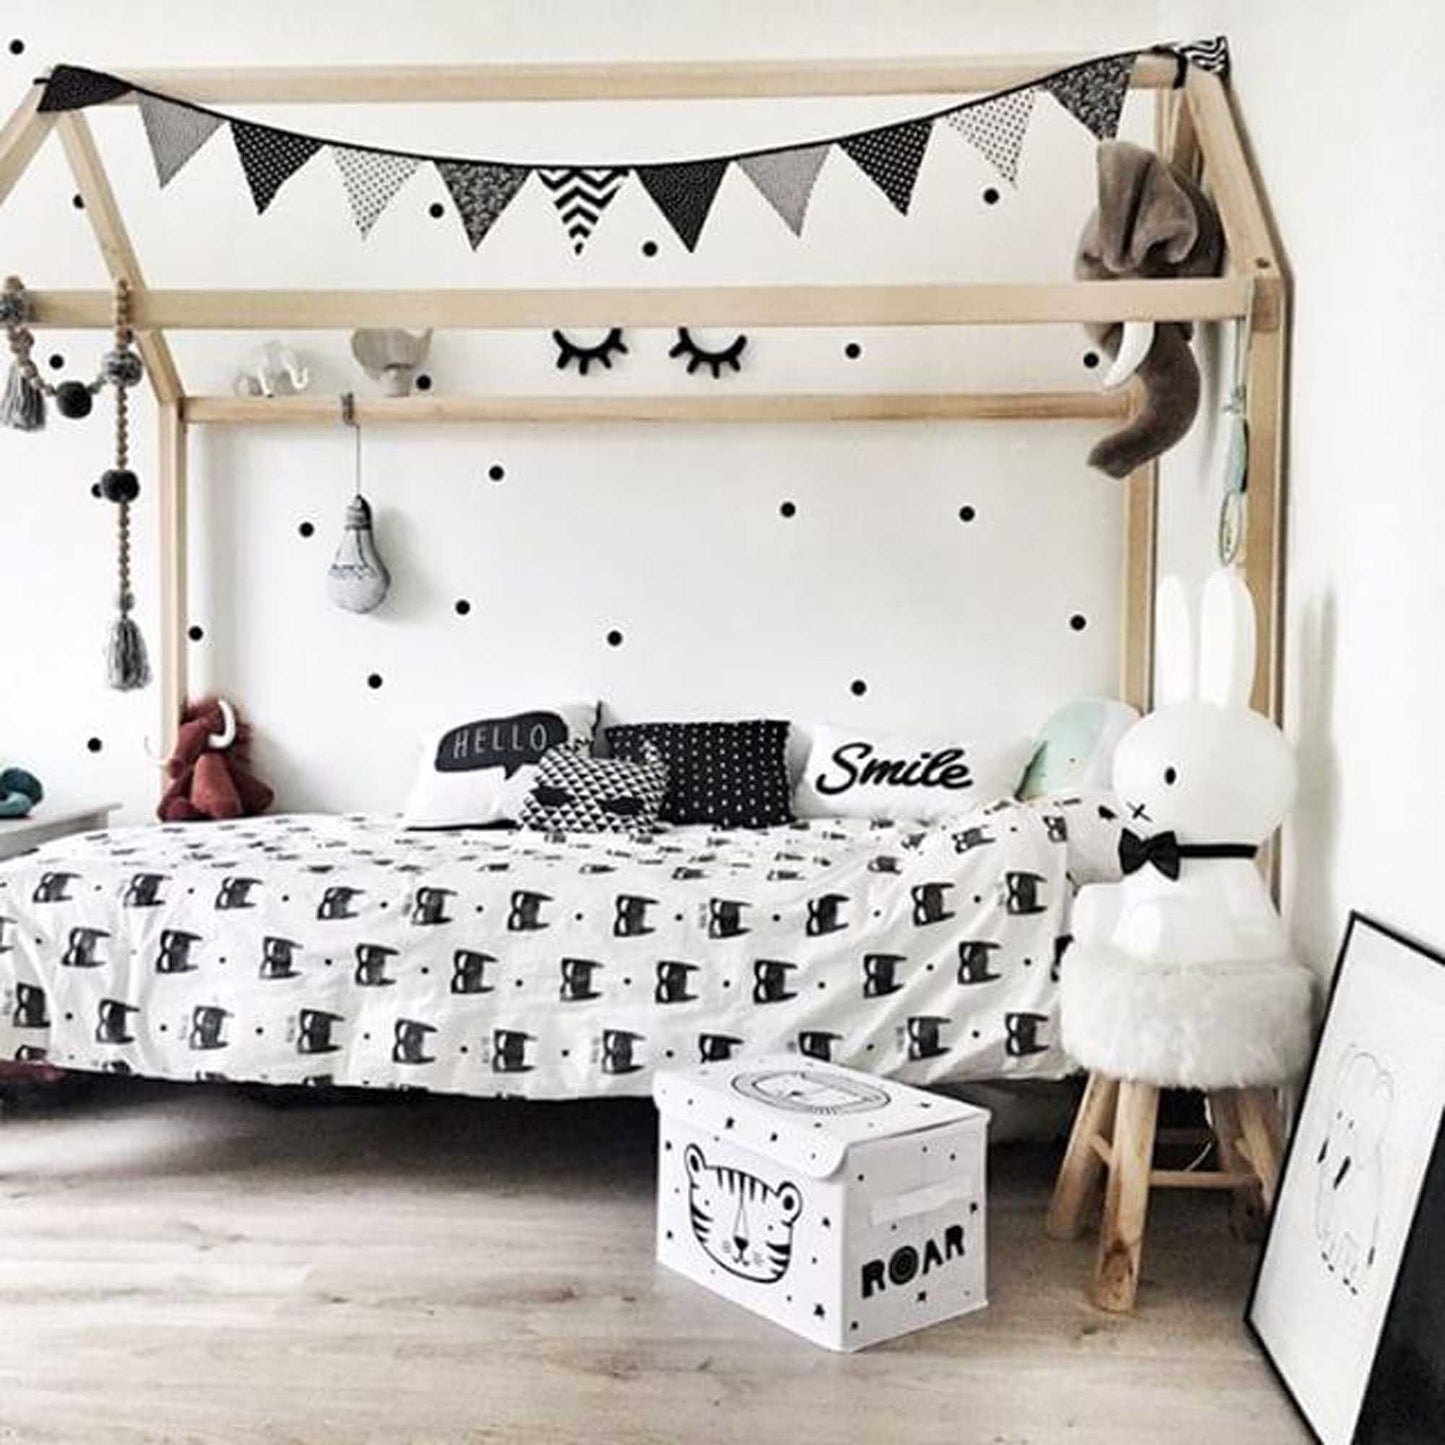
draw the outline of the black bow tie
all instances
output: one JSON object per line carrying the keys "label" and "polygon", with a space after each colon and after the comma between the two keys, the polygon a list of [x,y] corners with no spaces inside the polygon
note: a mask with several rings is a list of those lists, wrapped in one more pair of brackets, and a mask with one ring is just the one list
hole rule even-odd
{"label": "black bow tie", "polygon": [[1173,830],[1143,838],[1124,828],[1119,839],[1118,854],[1123,873],[1127,876],[1150,864],[1161,874],[1172,881],[1179,878],[1182,858],[1253,858],[1257,849],[1251,845],[1229,843],[1180,845]]}

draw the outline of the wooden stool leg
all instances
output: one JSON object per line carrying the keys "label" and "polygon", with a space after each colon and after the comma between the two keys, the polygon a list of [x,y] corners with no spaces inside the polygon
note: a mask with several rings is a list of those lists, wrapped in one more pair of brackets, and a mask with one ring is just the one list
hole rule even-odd
{"label": "wooden stool leg", "polygon": [[1158,1090],[1154,1086],[1126,1080],[1119,1084],[1111,1156],[1095,1276],[1090,1297],[1099,1308],[1116,1312],[1128,1312],[1134,1307],[1148,1203],[1158,1107]]}
{"label": "wooden stool leg", "polygon": [[1266,1208],[1272,1207],[1279,1175],[1281,1154],[1281,1129],[1278,1106],[1273,1091],[1261,1087],[1239,1091],[1238,1106],[1241,1131],[1250,1164],[1259,1179]]}
{"label": "wooden stool leg", "polygon": [[[1232,1173],[1252,1172],[1252,1167],[1238,1146],[1243,1136],[1239,1110],[1239,1090],[1219,1090],[1209,1093],[1209,1109],[1212,1126],[1218,1145],[1220,1168]],[[1258,1242],[1263,1236],[1265,1209],[1263,1194],[1257,1181],[1232,1192],[1230,1215],[1231,1228],[1236,1237],[1249,1242]]]}
{"label": "wooden stool leg", "polygon": [[1075,1239],[1082,1231],[1085,1208],[1104,1164],[1093,1147],[1094,1137],[1103,1133],[1115,1106],[1118,1082],[1095,1072],[1090,1074],[1073,1124],[1066,1152],[1052,1197],[1046,1226],[1049,1236],[1056,1239]]}

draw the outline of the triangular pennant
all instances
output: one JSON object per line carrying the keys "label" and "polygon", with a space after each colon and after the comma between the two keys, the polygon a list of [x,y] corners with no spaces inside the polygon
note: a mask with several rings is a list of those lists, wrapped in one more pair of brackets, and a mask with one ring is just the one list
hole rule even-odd
{"label": "triangular pennant", "polygon": [[637,174],[640,181],[689,252],[693,251],[729,162],[725,158],[637,167]]}
{"label": "triangular pennant", "polygon": [[902,214],[907,214],[913,189],[928,143],[932,122],[927,118],[845,138],[839,142],[842,148],[867,176],[876,183],[894,207]]}
{"label": "triangular pennant", "polygon": [[230,123],[234,143],[258,212],[264,213],[284,183],[302,167],[322,146],[322,142],[307,136],[232,119]]}
{"label": "triangular pennant", "polygon": [[1115,138],[1135,59],[1133,54],[1102,58],[1044,79],[1041,84],[1100,141]]}
{"label": "triangular pennant", "polygon": [[1230,70],[1230,55],[1227,37],[1220,35],[1209,39],[1204,39],[1176,46],[1176,52],[1188,63],[1203,71],[1215,73],[1227,78]]}
{"label": "triangular pennant", "polygon": [[551,193],[554,204],[572,242],[574,252],[580,255],[604,211],[619,190],[628,172],[626,168],[569,167],[563,168],[539,169],[538,174]]}
{"label": "triangular pennant", "polygon": [[220,116],[169,101],[153,95],[142,93],[138,96],[138,104],[160,183],[163,188],[172,179],[222,124]]}
{"label": "triangular pennant", "polygon": [[472,250],[476,249],[529,176],[530,170],[526,167],[484,162],[458,162],[437,160],[435,164],[457,207]]}
{"label": "triangular pennant", "polygon": [[946,121],[978,150],[1009,183],[1016,184],[1019,161],[1031,117],[1036,91],[1033,86],[1011,91],[982,102],[970,104],[945,116]]}
{"label": "triangular pennant", "polygon": [[761,194],[796,235],[800,235],[815,183],[829,150],[827,143],[790,150],[768,152],[739,159],[737,163]]}
{"label": "triangular pennant", "polygon": [[333,145],[332,154],[342,179],[358,229],[364,239],[399,190],[421,164],[421,158]]}
{"label": "triangular pennant", "polygon": [[106,103],[129,92],[132,88],[128,83],[114,76],[80,67],[58,65],[51,72],[37,110],[44,112],[69,111]]}

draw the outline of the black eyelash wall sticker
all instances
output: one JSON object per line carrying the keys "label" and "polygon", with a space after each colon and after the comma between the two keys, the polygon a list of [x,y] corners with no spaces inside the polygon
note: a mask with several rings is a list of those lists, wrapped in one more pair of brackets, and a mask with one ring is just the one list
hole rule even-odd
{"label": "black eyelash wall sticker", "polygon": [[571,340],[563,331],[554,329],[551,335],[558,348],[557,369],[565,369],[575,361],[579,374],[586,376],[593,362],[599,362],[604,368],[611,369],[611,359],[614,354],[626,354],[629,350],[623,339],[623,330],[615,327],[610,329],[604,339],[595,346],[581,346]]}
{"label": "black eyelash wall sticker", "polygon": [[669,357],[687,357],[687,374],[692,374],[702,365],[709,366],[714,379],[720,379],[723,366],[729,366],[735,373],[741,369],[740,359],[748,341],[746,334],[739,334],[729,346],[717,351],[709,350],[699,345],[692,337],[688,328],[679,326],[677,341],[668,352]]}

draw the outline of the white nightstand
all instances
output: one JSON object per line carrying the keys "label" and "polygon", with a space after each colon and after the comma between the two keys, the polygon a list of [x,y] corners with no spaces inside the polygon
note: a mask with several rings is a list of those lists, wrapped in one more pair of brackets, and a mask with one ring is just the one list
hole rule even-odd
{"label": "white nightstand", "polygon": [[28,817],[17,819],[0,819],[0,859],[11,858],[28,852],[56,838],[108,828],[110,815],[121,807],[118,803],[80,804],[62,801],[53,803],[48,799],[42,801]]}

